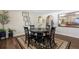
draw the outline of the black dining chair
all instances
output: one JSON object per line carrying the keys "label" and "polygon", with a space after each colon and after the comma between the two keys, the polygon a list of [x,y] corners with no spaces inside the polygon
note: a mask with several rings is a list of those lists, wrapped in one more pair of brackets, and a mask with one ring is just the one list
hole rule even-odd
{"label": "black dining chair", "polygon": [[[30,34],[32,38],[35,38],[35,33],[34,33],[30,31]],[[34,25],[30,25],[30,30],[34,29],[36,27]]]}
{"label": "black dining chair", "polygon": [[30,25],[30,29],[34,29],[36,27],[34,25]]}
{"label": "black dining chair", "polygon": [[25,33],[25,44],[27,40],[28,42],[28,47],[29,47],[31,36],[29,35],[29,31],[28,27],[24,27]]}
{"label": "black dining chair", "polygon": [[46,25],[46,29],[50,29],[50,25]]}
{"label": "black dining chair", "polygon": [[51,35],[50,33],[51,39],[51,49],[52,47],[52,46],[56,45],[55,42],[55,32],[56,28],[54,27],[52,27],[51,30]]}
{"label": "black dining chair", "polygon": [[[30,30],[34,29],[36,27],[34,25],[30,25]],[[33,38],[34,38],[34,34],[36,33],[30,32],[30,34],[32,37]]]}
{"label": "black dining chair", "polygon": [[46,34],[46,37],[48,45],[49,48],[53,48],[55,44],[55,27],[52,27],[50,31],[48,31],[50,32]]}

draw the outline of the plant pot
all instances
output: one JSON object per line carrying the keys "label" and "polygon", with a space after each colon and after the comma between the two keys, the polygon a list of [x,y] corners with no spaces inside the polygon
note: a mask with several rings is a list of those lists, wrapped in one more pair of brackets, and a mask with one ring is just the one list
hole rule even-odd
{"label": "plant pot", "polygon": [[8,35],[9,39],[11,37],[13,37],[13,31],[9,31]]}
{"label": "plant pot", "polygon": [[6,32],[4,31],[5,32],[0,32],[0,39],[4,38],[5,40],[6,36]]}

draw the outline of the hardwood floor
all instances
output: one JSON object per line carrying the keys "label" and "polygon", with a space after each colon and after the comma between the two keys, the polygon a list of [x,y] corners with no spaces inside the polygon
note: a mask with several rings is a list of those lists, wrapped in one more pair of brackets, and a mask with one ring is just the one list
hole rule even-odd
{"label": "hardwood floor", "polygon": [[56,34],[55,37],[56,37],[63,40],[70,41],[71,42],[70,49],[79,49],[79,38],[76,38],[63,35]]}
{"label": "hardwood floor", "polygon": [[[0,49],[21,49],[21,47],[18,42],[15,38],[9,38],[11,39],[1,40],[0,41]],[[57,34],[56,33],[55,38],[57,38],[71,42],[70,49],[79,49],[79,38],[75,38],[67,36]]]}
{"label": "hardwood floor", "polygon": [[0,41],[0,49],[20,49],[21,48],[16,39],[14,38],[9,38],[11,39],[1,40]]}

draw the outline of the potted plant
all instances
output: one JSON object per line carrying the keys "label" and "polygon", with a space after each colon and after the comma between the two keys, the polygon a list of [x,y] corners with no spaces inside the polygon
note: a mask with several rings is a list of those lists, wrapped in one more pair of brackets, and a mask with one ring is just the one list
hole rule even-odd
{"label": "potted plant", "polygon": [[8,11],[3,10],[2,13],[1,15],[0,13],[0,22],[2,25],[2,29],[0,29],[0,38],[5,36],[6,38],[6,30],[4,29],[4,25],[8,23],[9,22],[8,17]]}
{"label": "potted plant", "polygon": [[15,30],[9,28],[8,31],[8,37],[10,37],[8,38],[13,37],[13,33]]}
{"label": "potted plant", "polygon": [[2,29],[0,29],[0,40],[3,36],[5,40],[6,37],[6,30]]}
{"label": "potted plant", "polygon": [[2,26],[4,30],[4,25],[8,23],[9,22],[8,17],[8,11],[3,10],[2,13],[1,15],[0,13],[0,22],[2,25]]}

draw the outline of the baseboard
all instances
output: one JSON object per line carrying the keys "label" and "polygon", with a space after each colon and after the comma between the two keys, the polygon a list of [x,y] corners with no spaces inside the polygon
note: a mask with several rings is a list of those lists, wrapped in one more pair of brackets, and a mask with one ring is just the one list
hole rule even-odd
{"label": "baseboard", "polygon": [[25,35],[24,33],[19,33],[21,34],[15,34],[14,37],[17,37]]}
{"label": "baseboard", "polygon": [[[79,40],[79,38],[76,37],[72,37],[72,36],[67,36],[68,35],[58,34],[56,33],[56,35],[55,36],[57,36],[57,37],[60,36],[60,37],[64,37],[69,39],[78,39]],[[58,36],[57,36],[58,35]]]}
{"label": "baseboard", "polygon": [[73,36],[65,34],[59,33],[55,33],[57,34],[66,36],[70,37],[77,38],[79,39],[79,37],[75,36]]}

